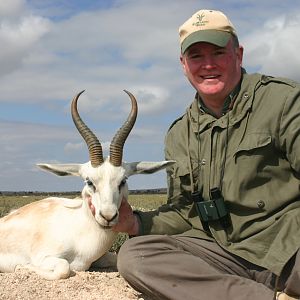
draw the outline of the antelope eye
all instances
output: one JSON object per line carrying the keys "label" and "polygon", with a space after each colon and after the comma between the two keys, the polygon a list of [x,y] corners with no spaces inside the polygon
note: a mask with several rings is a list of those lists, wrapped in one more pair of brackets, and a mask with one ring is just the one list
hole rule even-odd
{"label": "antelope eye", "polygon": [[125,178],[120,182],[119,187],[120,188],[125,185],[125,184],[127,180],[127,178]]}
{"label": "antelope eye", "polygon": [[92,181],[88,178],[85,180],[85,182],[89,187],[94,188],[94,185]]}

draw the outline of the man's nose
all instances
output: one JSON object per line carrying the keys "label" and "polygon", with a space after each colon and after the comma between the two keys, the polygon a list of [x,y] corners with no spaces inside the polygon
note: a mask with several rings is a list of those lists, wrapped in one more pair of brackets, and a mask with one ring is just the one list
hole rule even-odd
{"label": "man's nose", "polygon": [[216,65],[215,60],[213,57],[209,56],[205,56],[202,61],[202,68],[207,69],[215,68]]}

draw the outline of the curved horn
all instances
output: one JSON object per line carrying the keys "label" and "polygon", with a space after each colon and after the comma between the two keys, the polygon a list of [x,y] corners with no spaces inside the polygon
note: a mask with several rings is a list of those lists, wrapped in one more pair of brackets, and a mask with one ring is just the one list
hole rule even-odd
{"label": "curved horn", "polygon": [[134,96],[129,92],[125,90],[124,90],[129,96],[130,97],[132,106],[131,111],[127,119],[120,129],[118,130],[113,139],[110,145],[110,162],[115,166],[121,166],[122,161],[123,147],[126,140],[129,134],[135,123],[137,115],[138,108],[137,107],[137,102]]}
{"label": "curved horn", "polygon": [[88,128],[79,115],[77,108],[77,102],[79,98],[79,96],[85,91],[83,90],[74,97],[72,101],[71,108],[71,112],[73,121],[76,127],[88,146],[90,160],[93,167],[96,167],[103,163],[103,154],[101,145],[99,141],[92,131]]}

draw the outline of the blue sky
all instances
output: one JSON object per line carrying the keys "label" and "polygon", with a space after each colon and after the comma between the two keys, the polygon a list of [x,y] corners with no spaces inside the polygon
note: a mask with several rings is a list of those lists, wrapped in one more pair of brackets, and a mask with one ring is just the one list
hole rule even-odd
{"label": "blue sky", "polygon": [[[178,27],[197,10],[206,8],[222,10],[230,17],[236,28],[241,42],[245,49],[243,65],[250,72],[258,72],[300,80],[300,58],[298,54],[300,43],[300,5],[288,0],[259,1],[255,0],[202,1],[190,0],[120,0],[116,1],[90,0],[0,0],[0,106],[0,190],[59,191],[80,190],[82,186],[81,178],[61,177],[39,170],[35,165],[40,162],[63,163],[77,162],[82,163],[88,160],[87,148],[74,126],[70,114],[70,102],[74,95],[82,90],[86,90],[79,100],[79,109],[83,119],[101,140],[106,156],[111,138],[126,118],[129,111],[130,102],[123,90],[127,89],[137,96],[139,111],[137,122],[124,147],[124,160],[129,161],[164,159],[164,136],[171,122],[183,113],[186,107],[192,100],[194,91],[183,75],[179,61]],[[150,175],[138,175],[129,179],[130,189],[166,187],[165,172]]]}

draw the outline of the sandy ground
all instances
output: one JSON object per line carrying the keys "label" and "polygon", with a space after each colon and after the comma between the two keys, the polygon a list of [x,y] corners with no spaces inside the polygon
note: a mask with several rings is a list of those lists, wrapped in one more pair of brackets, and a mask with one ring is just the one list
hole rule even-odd
{"label": "sandy ground", "polygon": [[63,300],[144,300],[152,300],[142,295],[130,287],[115,269],[105,269],[83,272],[76,272],[75,275],[67,279],[49,281],[41,278],[34,273],[28,271],[23,269],[19,269],[14,273],[0,273],[0,300],[44,300],[48,299]]}

